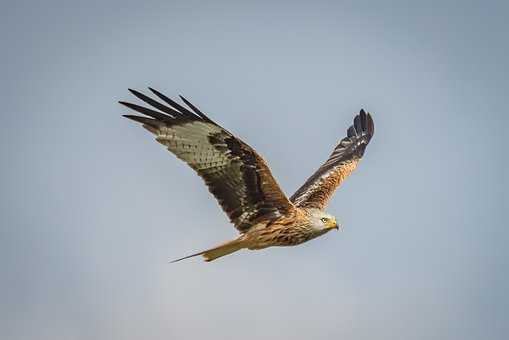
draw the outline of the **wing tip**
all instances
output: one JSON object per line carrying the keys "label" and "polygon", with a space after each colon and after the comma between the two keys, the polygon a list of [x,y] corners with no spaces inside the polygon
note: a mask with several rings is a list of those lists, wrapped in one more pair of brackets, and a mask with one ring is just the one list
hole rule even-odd
{"label": "wing tip", "polygon": [[370,113],[368,111],[367,116],[367,122],[368,126],[367,127],[368,133],[370,136],[371,138],[374,134],[374,122],[372,118]]}
{"label": "wing tip", "polygon": [[[152,87],[148,87],[149,90],[160,99],[164,101],[167,104],[173,109],[179,112],[182,117],[193,120],[199,120],[210,121],[204,115],[201,111],[197,110],[194,106],[191,105],[192,112],[185,107],[179,104],[159,91]],[[189,105],[188,100],[187,102],[184,98],[184,104]],[[180,98],[183,99],[183,97],[179,95]]]}
{"label": "wing tip", "polygon": [[[150,108],[142,106],[125,101],[118,101],[118,103],[140,113],[168,123],[180,121],[202,121],[216,125],[218,125],[180,94],[179,97],[189,109],[179,104],[151,86],[147,88],[158,98],[164,101],[165,105],[132,88],[128,88],[128,91],[134,96],[148,104]],[[156,109],[155,111],[152,107]]]}
{"label": "wing tip", "polygon": [[125,114],[126,115],[122,115],[122,117],[138,122],[144,124],[150,124],[155,126],[157,121],[157,120],[151,118],[133,115]]}
{"label": "wing tip", "polygon": [[[370,113],[370,112],[365,111],[364,108],[361,108],[358,115],[354,118],[354,128],[358,131],[355,131],[359,134],[366,133],[370,138],[373,136],[374,132],[374,122]],[[362,129],[358,130],[358,128],[359,127]],[[357,121],[358,123],[355,122]]]}

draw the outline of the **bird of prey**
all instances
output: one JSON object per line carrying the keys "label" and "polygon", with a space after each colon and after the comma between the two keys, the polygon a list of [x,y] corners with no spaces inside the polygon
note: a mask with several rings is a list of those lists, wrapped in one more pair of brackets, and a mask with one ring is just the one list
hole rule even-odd
{"label": "bird of prey", "polygon": [[287,198],[272,175],[267,163],[255,150],[227,130],[210,119],[201,111],[182,96],[179,97],[187,107],[181,105],[156,90],[149,88],[158,100],[134,90],[128,90],[136,97],[151,107],[146,107],[121,101],[119,103],[143,115],[123,115],[125,117],[142,124],[145,129],[152,133],[157,141],[165,146],[169,151],[188,164],[204,181],[240,234],[237,238],[214,247],[173,261],[174,262],[195,256],[202,255],[205,261],[211,261],[242,249],[256,250],[274,246],[294,246],[315,238],[340,227],[335,217],[325,212],[324,210],[335,189],[354,171],[362,157],[366,147],[374,133],[374,124],[370,114],[361,109],[359,114],[355,116],[353,125],[348,128],[346,137],[342,139],[325,162],[291,197]]}

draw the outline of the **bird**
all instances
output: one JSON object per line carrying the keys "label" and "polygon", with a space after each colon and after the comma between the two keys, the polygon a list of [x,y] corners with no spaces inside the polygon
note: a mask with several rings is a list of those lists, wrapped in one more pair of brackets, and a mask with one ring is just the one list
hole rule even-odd
{"label": "bird", "polygon": [[118,103],[139,114],[134,115],[128,114],[123,116],[138,123],[155,136],[156,141],[163,145],[178,158],[188,164],[204,181],[208,188],[239,233],[238,237],[208,249],[171,261],[176,262],[200,255],[208,262],[243,249],[257,250],[275,246],[295,246],[342,227],[335,217],[325,211],[329,200],[337,188],[356,168],[363,156],[367,146],[374,134],[374,123],[370,113],[366,113],[363,109],[355,116],[353,122],[328,158],[290,198],[285,195],[272,174],[264,158],[251,147],[233,134],[212,120],[184,97],[180,96],[183,106],[155,89],[149,87],[152,97],[130,88],[130,93],[144,102],[144,106],[124,101]]}

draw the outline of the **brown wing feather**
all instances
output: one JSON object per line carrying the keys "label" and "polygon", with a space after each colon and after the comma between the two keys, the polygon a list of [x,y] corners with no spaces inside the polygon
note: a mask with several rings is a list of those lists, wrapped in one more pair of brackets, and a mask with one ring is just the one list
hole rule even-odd
{"label": "brown wing feather", "polygon": [[295,206],[303,208],[313,208],[324,209],[335,190],[355,169],[363,155],[366,147],[374,133],[374,124],[370,114],[362,110],[354,119],[354,124],[348,129],[346,137],[340,141],[328,159],[304,184],[290,199]]}
{"label": "brown wing feather", "polygon": [[174,154],[193,168],[203,179],[226,213],[239,231],[245,232],[258,220],[275,218],[285,214],[294,209],[293,205],[284,194],[273,177],[265,161],[252,148],[212,121],[186,100],[182,98],[192,111],[176,103],[156,90],[150,89],[165,105],[137,91],[129,90],[137,97],[158,110],[124,102],[120,103],[148,117],[125,115],[129,119],[142,123],[144,127],[155,135],[157,141],[164,145]]}

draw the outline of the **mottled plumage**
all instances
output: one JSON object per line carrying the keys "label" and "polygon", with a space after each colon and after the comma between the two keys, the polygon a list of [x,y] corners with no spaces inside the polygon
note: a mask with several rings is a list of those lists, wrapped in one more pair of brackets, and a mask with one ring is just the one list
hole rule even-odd
{"label": "mottled plumage", "polygon": [[341,140],[327,160],[292,196],[290,200],[295,206],[303,208],[312,208],[323,209],[334,192],[337,187],[354,171],[363,155],[366,147],[374,133],[374,124],[370,114],[366,114],[363,109],[354,119],[354,125],[350,126],[347,131],[347,136]]}
{"label": "mottled plumage", "polygon": [[124,115],[128,118],[143,124],[146,129],[155,135],[156,140],[195,170],[204,181],[232,222],[241,234],[238,238],[213,248],[183,258],[201,255],[209,261],[244,248],[251,249],[260,249],[272,246],[289,246],[299,244],[321,235],[338,226],[334,217],[325,213],[323,210],[337,186],[355,169],[374,132],[374,124],[370,115],[361,110],[354,120],[354,124],[347,130],[347,137],[342,139],[329,158],[305,183],[290,199],[286,197],[273,177],[269,168],[263,159],[254,149],[208,118],[205,114],[184,98],[180,97],[189,108],[184,107],[157,91],[150,89],[160,102],[134,90],[129,91],[152,108],[125,102],[119,102],[144,116]]}

